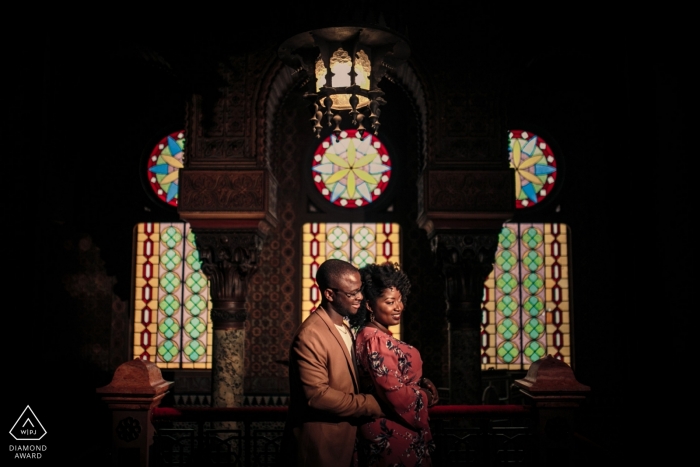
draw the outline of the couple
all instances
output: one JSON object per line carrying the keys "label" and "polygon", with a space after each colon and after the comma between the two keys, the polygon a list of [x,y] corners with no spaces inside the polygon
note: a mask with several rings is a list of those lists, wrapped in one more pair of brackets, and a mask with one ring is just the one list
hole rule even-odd
{"label": "couple", "polygon": [[[405,274],[395,264],[369,265],[359,270],[348,262],[332,259],[324,262],[317,271],[316,280],[322,295],[321,305],[301,325],[294,336],[290,350],[290,405],[280,457],[285,465],[324,467],[375,466],[431,466],[430,453],[434,448],[428,417],[428,407],[438,403],[437,388],[422,375],[422,360],[417,349],[392,337],[389,327],[398,324],[411,286]],[[355,340],[346,320],[354,327],[359,326]]]}

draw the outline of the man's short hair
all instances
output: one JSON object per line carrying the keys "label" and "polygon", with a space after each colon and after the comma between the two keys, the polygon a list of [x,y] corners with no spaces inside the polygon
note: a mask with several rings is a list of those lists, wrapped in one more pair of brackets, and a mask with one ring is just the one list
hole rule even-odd
{"label": "man's short hair", "polygon": [[343,275],[349,273],[357,273],[358,269],[353,265],[347,261],[336,259],[329,259],[321,264],[316,274],[316,281],[319,287],[321,293],[332,286]]}

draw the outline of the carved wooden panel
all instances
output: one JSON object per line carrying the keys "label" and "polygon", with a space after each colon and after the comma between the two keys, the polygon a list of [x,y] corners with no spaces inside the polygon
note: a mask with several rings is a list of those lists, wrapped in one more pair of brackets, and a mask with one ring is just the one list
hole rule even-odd
{"label": "carved wooden panel", "polygon": [[461,212],[478,211],[493,211],[500,212],[514,209],[514,175],[511,169],[499,171],[440,170],[431,170],[427,176],[427,186],[425,190],[426,202],[428,213],[439,211]]}
{"label": "carved wooden panel", "polygon": [[245,157],[245,138],[219,137],[221,138],[202,138],[197,141],[194,153],[190,157],[194,163],[204,160],[211,162],[232,161],[236,159],[241,159]]}
{"label": "carved wooden panel", "polygon": [[244,88],[246,80],[245,57],[230,57],[226,61],[218,64],[217,72],[223,84],[219,87],[219,97],[214,106],[210,117],[213,125],[207,127],[206,136],[210,137],[237,136],[241,137],[245,135],[245,128],[243,123],[245,119],[245,101]]}
{"label": "carved wooden panel", "polygon": [[441,151],[436,158],[436,162],[482,162],[494,160],[493,154],[497,154],[498,148],[498,143],[496,139],[492,138],[445,138],[442,145]]}
{"label": "carved wooden panel", "polygon": [[180,212],[205,211],[255,211],[259,212],[265,210],[265,176],[263,171],[201,170],[194,171],[182,170],[180,174],[180,203],[179,208]]}

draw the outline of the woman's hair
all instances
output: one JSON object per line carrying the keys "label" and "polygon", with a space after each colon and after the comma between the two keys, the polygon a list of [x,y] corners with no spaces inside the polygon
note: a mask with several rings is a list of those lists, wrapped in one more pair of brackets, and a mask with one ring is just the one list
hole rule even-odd
{"label": "woman's hair", "polygon": [[387,262],[380,265],[376,264],[369,264],[359,269],[362,282],[362,287],[363,301],[357,314],[350,317],[350,323],[351,327],[363,327],[369,319],[369,315],[367,307],[367,303],[374,303],[381,296],[385,289],[392,288],[396,288],[400,293],[402,297],[402,301],[405,305],[409,293],[411,285],[407,276],[400,268],[399,263],[391,263]]}

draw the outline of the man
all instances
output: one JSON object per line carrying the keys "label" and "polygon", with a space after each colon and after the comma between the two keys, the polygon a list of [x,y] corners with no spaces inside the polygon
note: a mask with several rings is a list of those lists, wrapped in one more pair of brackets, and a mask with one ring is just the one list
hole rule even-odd
{"label": "man", "polygon": [[363,417],[377,418],[384,415],[377,401],[372,395],[359,394],[351,333],[343,319],[357,313],[362,300],[362,285],[359,271],[350,263],[333,258],[324,262],[317,271],[316,280],[322,295],[320,306],[299,327],[293,339],[289,356],[290,399],[288,416],[280,456],[282,464],[308,467],[351,466],[357,427]]}

